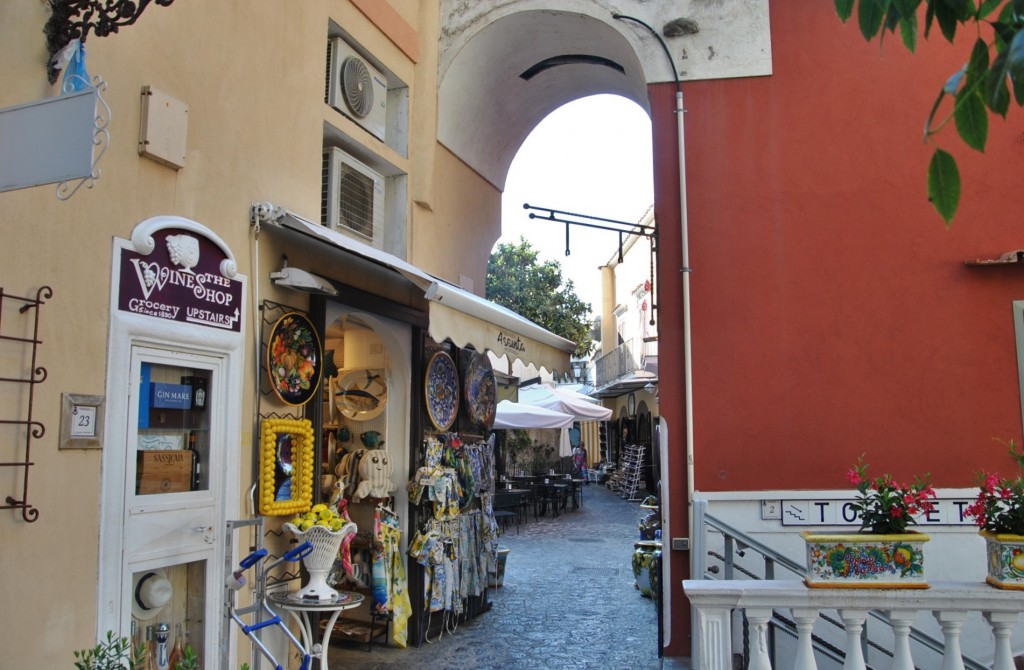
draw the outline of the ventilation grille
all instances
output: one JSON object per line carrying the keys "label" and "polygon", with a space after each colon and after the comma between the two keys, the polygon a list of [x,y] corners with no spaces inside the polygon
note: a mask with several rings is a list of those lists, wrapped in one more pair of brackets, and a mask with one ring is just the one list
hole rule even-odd
{"label": "ventilation grille", "polygon": [[343,114],[380,140],[384,142],[387,117],[388,80],[382,72],[378,70],[351,45],[338,36],[328,39],[325,97],[327,104]]}
{"label": "ventilation grille", "polygon": [[345,58],[342,67],[341,82],[345,100],[351,112],[361,119],[367,117],[373,108],[374,100],[374,93],[372,85],[372,76],[364,61],[354,57]]}
{"label": "ventilation grille", "polygon": [[340,150],[332,147],[325,151],[322,174],[322,197],[321,224],[337,231],[355,233],[380,248],[382,233],[382,212],[384,193],[383,178],[371,169]]}

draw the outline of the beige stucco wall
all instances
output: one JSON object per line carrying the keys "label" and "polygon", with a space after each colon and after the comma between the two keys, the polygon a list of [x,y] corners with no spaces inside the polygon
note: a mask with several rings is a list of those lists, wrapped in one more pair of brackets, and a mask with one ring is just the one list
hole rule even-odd
{"label": "beige stucco wall", "polygon": [[[304,295],[273,288],[266,275],[279,267],[282,251],[326,276],[376,287],[397,302],[415,302],[416,296],[396,294],[387,275],[341,265],[327,253],[270,229],[260,235],[257,276],[249,218],[250,202],[268,200],[314,219],[319,212],[321,157],[325,121],[410,176],[405,209],[410,224],[408,260],[455,283],[465,274],[482,294],[489,250],[500,232],[500,194],[435,142],[437,35],[417,32],[437,25],[437,2],[400,0],[390,3],[402,26],[415,32],[418,42],[415,59],[348,0],[288,2],[273,0],[220,0],[216,2],[177,2],[167,8],[150,5],[136,24],[106,38],[87,39],[88,69],[108,82],[103,95],[111,109],[110,144],[98,165],[102,174],[94,188],[81,190],[66,203],[55,199],[53,184],[0,194],[0,238],[4,247],[0,284],[9,294],[32,295],[43,284],[53,287],[53,296],[42,309],[38,365],[46,368],[49,377],[35,389],[34,418],[47,427],[44,437],[33,441],[28,502],[40,510],[37,522],[25,523],[18,512],[0,509],[0,568],[5,601],[17,605],[17,616],[6,616],[0,635],[5,667],[71,667],[73,650],[93,645],[97,628],[97,562],[102,473],[100,451],[58,451],[60,393],[109,395],[120,391],[105,388],[112,238],[129,236],[136,223],[160,213],[188,217],[213,229],[235,253],[240,272],[250,278],[250,294],[303,307]],[[325,42],[330,20],[339,24],[410,88],[409,156],[383,146],[323,103]],[[5,69],[0,108],[55,95],[58,90],[46,82],[44,30],[47,2],[0,3],[0,59]],[[178,172],[137,155],[141,91],[148,84],[188,104],[187,165]],[[242,404],[241,453],[251,454],[255,353],[248,347],[244,391],[230,401]],[[24,413],[24,391],[0,385],[0,419]],[[1,468],[0,498],[20,494],[20,470]],[[22,457],[5,433],[0,442],[0,462]],[[242,492],[251,485],[252,466],[244,457],[236,472]],[[255,320],[247,303],[246,338],[253,341]],[[430,206],[412,205],[413,193]]]}

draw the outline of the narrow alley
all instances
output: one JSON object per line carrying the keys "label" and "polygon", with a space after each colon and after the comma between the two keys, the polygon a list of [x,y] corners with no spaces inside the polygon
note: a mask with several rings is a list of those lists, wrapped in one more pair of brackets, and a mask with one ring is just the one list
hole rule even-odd
{"label": "narrow alley", "polygon": [[640,539],[638,525],[642,512],[638,502],[626,502],[602,485],[592,484],[584,487],[582,508],[568,511],[555,518],[544,516],[521,525],[518,534],[514,523],[502,536],[500,546],[510,548],[503,585],[488,592],[494,609],[431,642],[405,650],[375,644],[370,652],[365,645],[332,644],[329,666],[346,670],[387,670],[414,667],[422,670],[477,669],[558,669],[648,670],[671,666],[659,659],[656,604],[637,591],[630,565],[634,541]]}

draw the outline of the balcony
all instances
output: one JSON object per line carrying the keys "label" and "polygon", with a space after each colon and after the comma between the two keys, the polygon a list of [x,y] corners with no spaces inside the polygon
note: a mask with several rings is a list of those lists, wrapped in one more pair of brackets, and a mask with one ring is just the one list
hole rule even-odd
{"label": "balcony", "polygon": [[631,339],[595,360],[595,391],[590,394],[594,397],[613,397],[622,395],[643,387],[650,383],[657,383],[657,352],[645,355],[642,349],[646,349],[649,345]]}
{"label": "balcony", "polygon": [[[891,651],[877,652],[891,655],[891,669],[930,668],[957,670],[984,666],[972,661],[966,665],[961,652],[961,634],[970,614],[979,612],[992,633],[991,667],[997,670],[1015,670],[1010,639],[1024,605],[1020,592],[999,590],[979,582],[933,582],[927,590],[812,589],[795,580],[685,580],[682,587],[695,610],[694,667],[703,670],[732,670],[734,656],[741,653],[748,658],[745,667],[755,670],[771,670],[774,633],[778,618],[790,615],[796,631],[793,662],[782,667],[809,670],[818,668],[818,659],[824,657],[823,664],[857,670],[878,666],[876,661],[867,666],[864,630],[871,611],[878,611],[891,627]],[[820,615],[837,610],[842,630],[838,644],[827,642],[813,632]],[[912,636],[912,626],[931,615],[939,626],[943,640],[928,640],[926,636]],[[746,634],[739,650],[734,654],[733,617],[741,610]],[[981,636],[973,635],[969,639],[979,643]]]}
{"label": "balcony", "polygon": [[[708,500],[696,495],[693,502],[694,534],[692,573],[697,579],[683,581],[683,589],[693,609],[693,667],[708,670],[731,670],[735,667],[762,670],[774,668],[863,670],[867,668],[966,670],[1016,670],[1012,649],[1021,650],[1024,630],[1016,624],[1024,605],[1023,592],[997,589],[981,581],[929,581],[930,588],[921,590],[808,588],[803,584],[804,559],[795,560],[708,513]],[[952,579],[972,572],[963,565],[953,571]]]}

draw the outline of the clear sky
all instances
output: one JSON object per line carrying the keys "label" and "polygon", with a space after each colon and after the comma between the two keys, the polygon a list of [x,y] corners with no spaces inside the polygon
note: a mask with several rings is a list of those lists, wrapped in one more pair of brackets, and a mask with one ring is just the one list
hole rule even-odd
{"label": "clear sky", "polygon": [[523,144],[510,168],[502,203],[502,235],[498,243],[512,243],[524,236],[540,253],[540,261],[555,260],[562,265],[563,276],[572,279],[578,296],[590,304],[595,317],[600,311],[600,274],[598,268],[616,253],[619,238],[615,233],[571,226],[569,231],[571,256],[565,256],[565,224],[528,219],[529,211],[522,208],[524,203],[582,214],[630,222],[638,222],[653,203],[651,124],[646,112],[633,102],[618,96],[601,95],[580,99],[559,108],[541,122]]}

